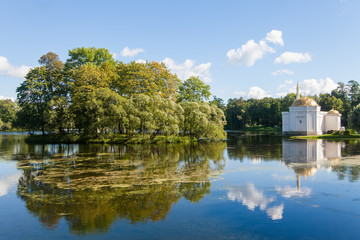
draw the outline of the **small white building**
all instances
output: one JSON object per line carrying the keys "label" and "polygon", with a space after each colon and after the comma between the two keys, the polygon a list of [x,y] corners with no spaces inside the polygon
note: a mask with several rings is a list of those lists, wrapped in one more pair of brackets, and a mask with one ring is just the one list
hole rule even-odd
{"label": "small white building", "polygon": [[299,87],[298,83],[297,90],[296,99],[293,104],[289,108],[289,112],[282,112],[282,131],[284,134],[295,135],[321,135],[325,132],[332,130],[340,130],[341,124],[341,115],[338,111],[334,110],[330,110],[329,112],[321,111],[320,106],[313,99],[305,97],[300,98]]}

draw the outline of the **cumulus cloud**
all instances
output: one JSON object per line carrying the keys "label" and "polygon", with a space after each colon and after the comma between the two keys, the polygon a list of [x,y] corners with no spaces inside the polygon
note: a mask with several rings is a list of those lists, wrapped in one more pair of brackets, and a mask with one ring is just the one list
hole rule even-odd
{"label": "cumulus cloud", "polygon": [[277,193],[281,195],[286,198],[299,197],[306,197],[311,195],[311,189],[306,187],[300,188],[302,189],[293,188],[289,186],[285,186],[283,187],[276,187],[276,189]]}
{"label": "cumulus cloud", "polygon": [[10,175],[1,179],[0,180],[0,197],[3,196],[5,196],[8,192],[9,189],[13,186],[17,184],[18,180],[21,175],[19,172],[18,174]]}
{"label": "cumulus cloud", "polygon": [[228,197],[231,201],[237,201],[248,208],[249,210],[254,211],[256,207],[259,207],[259,209],[264,210],[267,208],[268,204],[269,204],[275,200],[271,197],[269,198],[264,195],[263,191],[257,190],[254,185],[255,184],[248,184],[245,186],[233,187],[229,188]]}
{"label": "cumulus cloud", "polygon": [[276,44],[283,45],[284,43],[282,36],[282,32],[278,30],[272,30],[266,35],[265,39],[261,40],[257,43],[253,40],[249,40],[247,43],[242,45],[241,48],[229,50],[226,55],[230,63],[235,64],[244,64],[250,67],[254,65],[256,61],[262,59],[264,54],[268,52],[271,53],[277,52],[266,43],[270,42]]}
{"label": "cumulus cloud", "polygon": [[282,38],[282,32],[278,30],[273,30],[268,33],[267,34],[266,38],[265,38],[266,40],[275,44],[284,45],[284,42]]}
{"label": "cumulus cloud", "polygon": [[298,63],[304,63],[309,62],[313,59],[311,59],[311,55],[308,53],[289,52],[288,52],[285,52],[275,59],[275,64],[281,63],[285,64],[289,64],[293,62]]}
{"label": "cumulus cloud", "polygon": [[269,217],[273,220],[277,220],[282,219],[284,205],[282,204],[278,206],[268,207],[268,206],[275,201],[275,197],[266,197],[263,191],[259,190],[255,188],[254,184],[247,184],[246,186],[230,187],[227,195],[229,200],[234,201],[240,202],[242,205],[246,206],[249,210],[254,211],[257,207],[261,210],[266,212]]}
{"label": "cumulus cloud", "polygon": [[[337,88],[337,83],[336,83],[330,78],[328,77],[324,79],[307,79],[300,82],[300,92],[301,94],[310,95],[317,95],[321,93],[331,93],[331,91]],[[296,92],[296,85],[295,85],[288,91],[294,93]]]}
{"label": "cumulus cloud", "polygon": [[277,71],[270,73],[275,76],[285,74],[289,75],[293,75],[294,73],[293,71],[286,69],[280,69],[282,70],[277,70]]}
{"label": "cumulus cloud", "polygon": [[197,65],[195,65],[195,61],[190,59],[185,60],[185,62],[180,64],[176,64],[174,60],[170,58],[165,58],[165,59],[161,61],[173,72],[177,74],[179,78],[183,80],[187,79],[192,76],[197,76],[203,80],[205,82],[210,82],[212,81],[210,73],[211,63],[204,63]]}
{"label": "cumulus cloud", "polygon": [[140,53],[145,51],[145,50],[141,48],[131,49],[127,47],[125,47],[121,52],[121,56],[126,57],[133,57]]}
{"label": "cumulus cloud", "polygon": [[269,217],[273,220],[281,220],[283,217],[283,212],[284,206],[282,203],[281,205],[272,207],[267,209],[266,212]]}
{"label": "cumulus cloud", "polygon": [[[317,95],[321,93],[331,93],[331,91],[337,88],[337,82],[336,84],[334,80],[328,77],[324,79],[307,79],[300,82],[300,93],[307,96],[312,95]],[[288,80],[290,81],[286,81],[278,86],[276,95],[279,96],[284,96],[289,93],[296,93],[296,84],[294,84],[292,80]]]}
{"label": "cumulus cloud", "polygon": [[9,63],[7,58],[3,56],[0,56],[0,75],[5,75],[20,78],[24,78],[26,74],[27,74],[31,67],[29,66],[21,65],[23,66],[15,66]]}
{"label": "cumulus cloud", "polygon": [[247,93],[242,91],[235,91],[233,92],[234,94],[243,96],[249,98],[261,99],[265,97],[270,97],[271,95],[266,91],[259,87],[255,86],[251,87],[250,87],[248,92]]}
{"label": "cumulus cloud", "polygon": [[266,42],[262,40],[258,43],[254,42],[254,40],[250,40],[245,44],[241,46],[243,47],[236,49],[232,49],[227,52],[227,59],[228,57],[230,63],[239,64],[244,64],[248,66],[248,67],[253,66],[256,61],[263,58],[263,55],[268,52],[272,53],[276,53],[274,49],[268,46]]}

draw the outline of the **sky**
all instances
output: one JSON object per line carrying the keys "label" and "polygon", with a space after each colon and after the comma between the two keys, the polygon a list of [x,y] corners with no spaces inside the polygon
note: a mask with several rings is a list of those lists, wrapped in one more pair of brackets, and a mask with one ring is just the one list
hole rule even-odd
{"label": "sky", "polygon": [[38,59],[49,51],[57,53],[64,63],[68,57],[68,51],[77,47],[86,47],[107,48],[117,60],[125,62],[136,61],[163,61],[172,73],[176,73],[181,80],[185,80],[191,76],[197,76],[211,86],[212,94],[225,100],[242,97],[246,98],[280,97],[294,91],[299,80],[302,94],[309,95],[329,92],[336,87],[338,82],[359,81],[360,71],[360,0],[238,0],[234,1],[226,0],[139,1],[114,1],[106,0],[98,1],[64,0],[60,1],[36,0],[29,1],[11,0],[0,0],[0,98],[16,98],[16,88],[20,85],[29,69],[38,66]]}

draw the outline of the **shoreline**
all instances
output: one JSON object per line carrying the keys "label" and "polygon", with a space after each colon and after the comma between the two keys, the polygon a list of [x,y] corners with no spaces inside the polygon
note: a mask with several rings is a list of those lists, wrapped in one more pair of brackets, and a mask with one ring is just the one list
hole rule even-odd
{"label": "shoreline", "polygon": [[350,139],[360,139],[360,134],[352,135],[343,135],[335,134],[337,135],[331,134],[326,134],[322,135],[306,136],[290,136],[291,139],[331,139],[343,140]]}
{"label": "shoreline", "polygon": [[115,135],[111,137],[107,136],[101,137],[102,136],[95,137],[87,136],[83,136],[75,134],[57,135],[59,134],[50,134],[48,135],[36,135],[28,136],[25,140],[26,143],[31,144],[69,144],[80,143],[87,144],[91,143],[100,144],[150,144],[173,143],[186,143],[209,142],[219,142],[227,140],[225,139],[217,139],[219,140],[211,139],[200,139],[192,138],[188,136],[170,135],[157,135],[155,136],[148,134],[143,135],[141,134],[129,136],[124,134]]}

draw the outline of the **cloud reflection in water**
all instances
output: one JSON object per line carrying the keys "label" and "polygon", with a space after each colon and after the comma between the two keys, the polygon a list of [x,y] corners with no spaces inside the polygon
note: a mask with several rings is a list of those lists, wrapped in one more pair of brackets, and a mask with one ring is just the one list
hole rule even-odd
{"label": "cloud reflection in water", "polygon": [[282,219],[282,216],[284,207],[283,203],[282,205],[272,207],[268,207],[271,203],[275,201],[275,197],[266,197],[263,191],[259,190],[255,188],[254,184],[250,183],[245,186],[230,187],[227,195],[229,199],[233,201],[237,201],[248,208],[249,210],[254,211],[257,206],[260,210],[265,211],[270,218],[274,220],[278,220]]}
{"label": "cloud reflection in water", "polygon": [[0,180],[0,197],[7,195],[9,189],[13,187],[13,186],[17,184],[18,180],[21,175],[22,174],[18,173],[16,174],[7,176],[1,179]]}

